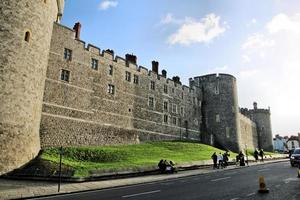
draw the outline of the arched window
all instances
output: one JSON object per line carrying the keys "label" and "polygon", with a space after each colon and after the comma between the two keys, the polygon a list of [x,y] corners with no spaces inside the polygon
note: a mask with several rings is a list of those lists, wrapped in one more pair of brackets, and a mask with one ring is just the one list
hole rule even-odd
{"label": "arched window", "polygon": [[29,31],[28,30],[25,34],[25,36],[24,40],[27,42],[31,41],[30,40],[30,37],[31,35]]}

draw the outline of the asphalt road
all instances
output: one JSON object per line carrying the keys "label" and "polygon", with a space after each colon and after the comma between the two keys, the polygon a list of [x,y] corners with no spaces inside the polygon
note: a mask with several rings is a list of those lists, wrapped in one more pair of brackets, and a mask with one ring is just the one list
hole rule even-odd
{"label": "asphalt road", "polygon": [[[170,180],[152,183],[130,186],[86,192],[49,197],[39,199],[72,200],[81,199],[94,200],[113,200],[117,199],[128,200],[148,200],[152,199],[175,200],[191,200],[195,199],[200,200],[236,200],[240,199],[289,200],[300,200],[300,178],[297,178],[297,168],[292,168],[288,162],[280,162],[278,163],[254,166],[231,170],[223,171],[202,175],[193,176]],[[258,182],[259,176],[264,176],[266,184],[270,191],[268,194],[260,194],[257,192],[258,188]]]}

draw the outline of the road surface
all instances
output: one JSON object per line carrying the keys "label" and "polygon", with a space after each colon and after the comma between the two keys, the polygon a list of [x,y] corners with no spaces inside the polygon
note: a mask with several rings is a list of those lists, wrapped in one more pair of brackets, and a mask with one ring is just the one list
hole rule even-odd
{"label": "road surface", "polygon": [[[297,168],[292,168],[288,162],[279,162],[276,163],[246,167],[238,169],[223,171],[219,171],[214,173],[199,175],[164,181],[124,187],[69,194],[50,197],[40,198],[38,199],[73,200],[81,199],[96,200],[102,199],[105,200],[150,200],[154,199],[171,200],[202,200],[233,200],[244,199],[283,200],[300,200],[300,178],[297,178]],[[270,191],[268,194],[260,194],[257,192],[258,188],[258,182],[259,176],[264,176],[266,184]]]}

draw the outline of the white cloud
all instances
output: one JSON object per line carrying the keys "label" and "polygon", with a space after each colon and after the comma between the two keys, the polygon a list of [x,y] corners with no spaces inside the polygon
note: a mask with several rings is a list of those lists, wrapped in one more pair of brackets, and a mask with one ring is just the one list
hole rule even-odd
{"label": "white cloud", "polygon": [[285,14],[281,13],[272,18],[272,19],[266,26],[266,27],[271,34],[277,33],[281,31],[288,31],[296,33],[300,33],[300,14],[296,14],[296,15],[290,17]]}
{"label": "white cloud", "polygon": [[100,10],[106,10],[110,8],[115,7],[118,5],[118,2],[116,1],[105,0],[101,2],[98,7]]}
{"label": "white cloud", "polygon": [[252,24],[256,24],[257,22],[257,21],[254,17],[251,21]]}
{"label": "white cloud", "polygon": [[271,47],[275,45],[275,41],[266,37],[263,34],[257,33],[254,34],[249,36],[248,37],[246,41],[242,46],[242,49],[259,49],[267,47]]}
{"label": "white cloud", "polygon": [[[176,44],[189,45],[193,43],[208,43],[225,32],[226,28],[226,24],[221,25],[220,22],[220,16],[216,16],[214,13],[210,14],[198,21],[191,18],[185,18],[184,22],[179,28],[176,32],[169,36],[168,40],[167,42],[172,45]],[[169,17],[169,22],[171,18],[172,19],[173,18]]]}
{"label": "white cloud", "polygon": [[[300,58],[299,54],[300,50],[300,14],[290,15],[281,13],[276,15],[258,32],[249,36],[241,46],[243,62],[238,73],[239,89],[239,94],[241,106],[250,106],[254,100],[258,101],[260,107],[266,107],[271,106],[273,133],[283,134],[288,133],[296,133],[300,131],[299,123],[295,120],[300,118],[300,90],[299,78],[300,68]],[[251,63],[245,62],[249,59],[251,59]]]}

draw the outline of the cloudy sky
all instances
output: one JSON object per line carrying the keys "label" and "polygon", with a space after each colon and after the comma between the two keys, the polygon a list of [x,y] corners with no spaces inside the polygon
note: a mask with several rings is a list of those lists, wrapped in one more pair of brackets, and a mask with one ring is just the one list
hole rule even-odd
{"label": "cloudy sky", "polygon": [[237,77],[238,82],[239,100],[239,106],[252,108],[253,101],[258,101],[258,107],[265,108],[271,107],[273,134],[290,135],[300,132],[300,7],[300,0],[149,0],[79,0],[73,1],[67,0],[64,17],[62,23],[72,28],[74,23],[80,21],[82,25],[82,35],[80,39],[104,49],[113,49],[117,55],[124,57],[125,53],[132,53],[138,56],[138,64],[151,69],[151,60],[159,60],[161,69],[167,69],[169,77],[180,75],[182,82],[188,85],[188,78],[209,73],[230,73]]}

